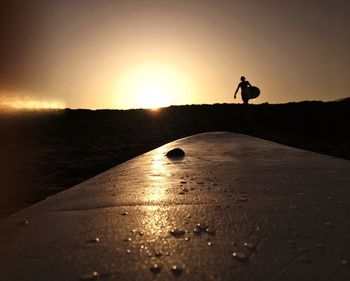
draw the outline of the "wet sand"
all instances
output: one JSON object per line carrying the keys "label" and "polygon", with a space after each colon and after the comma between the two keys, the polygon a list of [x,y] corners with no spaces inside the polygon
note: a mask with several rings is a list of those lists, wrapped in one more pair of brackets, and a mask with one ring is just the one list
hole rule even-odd
{"label": "wet sand", "polygon": [[[350,280],[350,223],[349,219],[350,211],[350,161],[298,149],[242,134],[223,132],[213,132],[195,135],[172,142],[128,161],[76,186],[0,220],[0,269],[2,280],[13,281],[34,280],[38,281],[117,280],[141,280],[145,281],[166,280],[197,281],[209,280],[228,281],[232,280],[249,281],[255,280],[302,281],[346,281]],[[180,146],[186,153],[183,158],[164,157],[166,152]]]}
{"label": "wet sand", "polygon": [[340,102],[307,102],[272,105],[266,104],[246,106],[230,104],[174,106],[155,111],[147,110],[64,110],[33,112],[0,113],[0,147],[1,153],[0,168],[0,216],[6,215],[79,183],[133,157],[176,139],[198,133],[212,131],[226,131],[246,134],[288,145],[350,160],[350,135],[347,120],[350,120],[350,103],[348,99]]}

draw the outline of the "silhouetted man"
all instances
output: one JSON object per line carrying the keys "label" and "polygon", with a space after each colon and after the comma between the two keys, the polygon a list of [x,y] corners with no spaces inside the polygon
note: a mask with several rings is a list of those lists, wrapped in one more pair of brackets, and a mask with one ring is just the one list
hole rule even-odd
{"label": "silhouetted man", "polygon": [[244,103],[244,104],[248,104],[249,97],[248,99],[244,94],[244,90],[249,87],[251,87],[251,85],[248,80],[247,82],[245,79],[246,79],[243,75],[241,78],[241,82],[239,83],[234,95],[235,100],[236,99],[236,95],[240,87],[241,89],[241,93],[242,99]]}

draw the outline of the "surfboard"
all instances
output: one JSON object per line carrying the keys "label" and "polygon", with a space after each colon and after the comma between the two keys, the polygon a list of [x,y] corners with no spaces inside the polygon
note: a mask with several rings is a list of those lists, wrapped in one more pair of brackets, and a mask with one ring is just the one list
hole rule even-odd
{"label": "surfboard", "polygon": [[245,88],[242,94],[243,99],[252,99],[257,98],[260,94],[260,90],[259,88],[255,86],[253,86]]}

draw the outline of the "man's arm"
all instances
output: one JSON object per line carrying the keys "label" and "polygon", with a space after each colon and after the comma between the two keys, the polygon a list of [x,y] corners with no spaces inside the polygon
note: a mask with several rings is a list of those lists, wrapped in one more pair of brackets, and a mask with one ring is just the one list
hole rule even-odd
{"label": "man's arm", "polygon": [[236,99],[236,95],[240,87],[240,86],[239,84],[236,90],[234,95],[234,99]]}

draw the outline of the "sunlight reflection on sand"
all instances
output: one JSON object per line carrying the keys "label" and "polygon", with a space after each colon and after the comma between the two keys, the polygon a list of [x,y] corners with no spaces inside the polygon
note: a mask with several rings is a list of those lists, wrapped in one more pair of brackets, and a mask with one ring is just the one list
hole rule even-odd
{"label": "sunlight reflection on sand", "polygon": [[157,203],[164,200],[167,196],[165,182],[164,177],[167,177],[169,174],[168,165],[165,164],[167,160],[165,156],[165,151],[166,151],[165,147],[161,147],[153,157],[151,161],[151,166],[150,174],[148,177],[149,187],[145,195],[145,199],[152,202]]}

